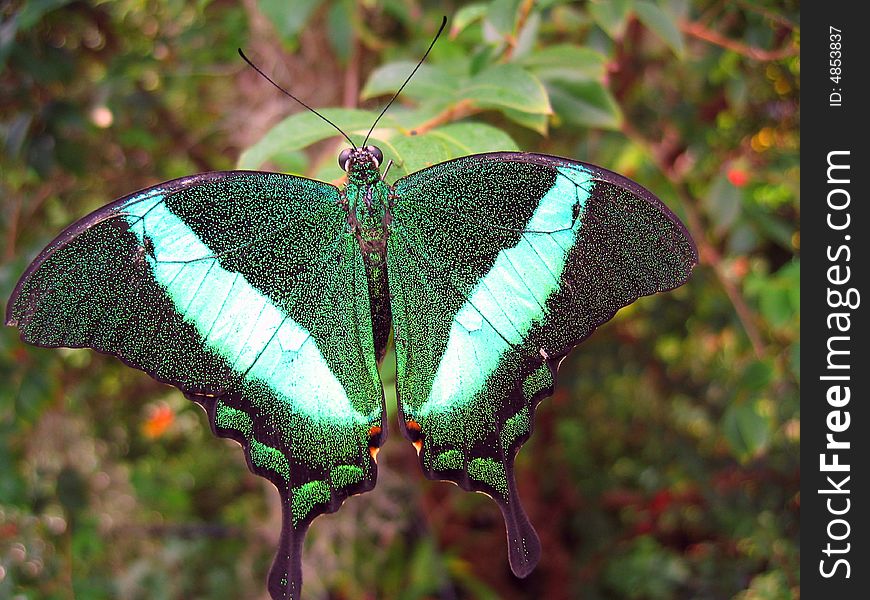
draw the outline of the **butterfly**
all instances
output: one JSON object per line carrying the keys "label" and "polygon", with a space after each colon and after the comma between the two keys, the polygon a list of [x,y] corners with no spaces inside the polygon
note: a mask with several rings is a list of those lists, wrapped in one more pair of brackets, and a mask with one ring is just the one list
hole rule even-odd
{"label": "butterfly", "polygon": [[625,177],[591,164],[544,154],[501,152],[471,155],[430,166],[388,184],[382,174],[384,155],[376,146],[351,144],[338,158],[347,178],[343,187],[298,176],[258,171],[211,172],[164,182],[112,202],[68,227],[38,255],[19,281],[7,306],[6,323],[18,327],[23,341],[46,347],[88,347],[113,356],[178,389],[205,409],[213,432],[241,443],[250,470],[274,483],[282,500],[282,532],[267,584],[273,599],[298,599],[301,594],[301,547],[308,526],[319,515],[336,511],[347,497],[374,488],[378,453],[387,433],[383,391],[378,371],[392,329],[395,345],[399,430],[416,448],[424,475],[492,496],[501,510],[506,526],[510,567],[519,578],[528,575],[540,558],[541,545],[517,495],[513,471],[514,456],[532,433],[536,405],[554,391],[558,367],[570,350],[636,298],[682,286],[698,261],[695,245],[679,219],[649,191]]}

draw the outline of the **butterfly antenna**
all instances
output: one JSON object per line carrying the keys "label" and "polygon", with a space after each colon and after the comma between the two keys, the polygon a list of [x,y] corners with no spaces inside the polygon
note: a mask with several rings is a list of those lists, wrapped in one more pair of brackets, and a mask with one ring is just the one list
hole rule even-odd
{"label": "butterfly antenna", "polygon": [[271,84],[283,93],[319,117],[338,131],[350,144],[355,149],[357,148],[348,135],[329,119],[313,108],[292,94],[277,83],[267,75],[245,55],[243,51],[239,48],[238,53],[244,61]]}
{"label": "butterfly antenna", "polygon": [[399,95],[423,63],[432,49],[446,26],[447,21],[447,17],[443,15],[441,24],[439,29],[423,56],[409,75],[375,120],[362,144],[363,148],[379,121]]}

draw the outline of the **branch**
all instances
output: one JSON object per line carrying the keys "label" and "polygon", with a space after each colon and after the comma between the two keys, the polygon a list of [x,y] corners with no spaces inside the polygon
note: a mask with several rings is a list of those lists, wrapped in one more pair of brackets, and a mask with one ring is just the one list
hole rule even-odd
{"label": "branch", "polygon": [[519,37],[526,22],[535,4],[534,0],[524,0],[517,10],[517,15],[512,33],[505,36],[506,45],[502,53],[501,60],[508,62],[512,56],[518,42]]}
{"label": "branch", "polygon": [[761,358],[765,352],[765,346],[756,324],[755,316],[738,288],[730,278],[722,264],[722,257],[717,248],[709,242],[704,231],[699,214],[695,208],[697,202],[692,196],[685,182],[676,182],[672,180],[680,194],[681,203],[684,209],[688,227],[698,245],[702,260],[711,265],[721,285],[734,308],[752,346],[757,358]]}
{"label": "branch", "polygon": [[416,127],[412,130],[414,135],[421,135],[441,125],[455,121],[480,112],[470,99],[463,99],[449,107],[440,113]]}
{"label": "branch", "polygon": [[781,48],[776,50],[768,50],[750,46],[729,38],[704,26],[703,24],[680,19],[679,26],[684,33],[713,44],[727,49],[752,59],[763,61],[772,61],[798,55],[800,49],[794,46]]}

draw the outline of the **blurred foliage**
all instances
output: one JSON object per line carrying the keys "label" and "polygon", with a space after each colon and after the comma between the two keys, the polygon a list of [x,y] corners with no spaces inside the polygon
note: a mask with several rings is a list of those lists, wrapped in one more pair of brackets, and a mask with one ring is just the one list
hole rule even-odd
{"label": "blurred foliage", "polygon": [[[507,0],[439,5],[413,0],[258,0],[122,0],[106,1],[34,0],[5,2],[0,9],[0,170],[0,294],[5,300],[30,259],[67,224],[114,198],[162,180],[210,169],[265,167],[335,180],[341,137],[248,70],[235,54],[240,46],[275,78],[359,140],[430,40],[444,10],[450,15],[449,30],[372,136],[395,163],[390,178],[460,154],[511,148],[569,156],[621,171],[655,192],[684,219],[699,245],[702,263],[687,286],[625,308],[564,362],[557,394],[539,407],[535,434],[516,461],[519,487],[545,547],[542,563],[526,581],[509,574],[500,515],[489,499],[421,478],[412,447],[394,438],[380,455],[380,485],[314,525],[304,555],[307,598],[742,598],[790,598],[799,596],[799,83],[799,2],[632,0],[578,2]],[[275,546],[279,509],[270,485],[248,473],[234,443],[212,439],[203,414],[175,392],[104,356],[83,350],[44,350],[22,345],[13,329],[1,328],[0,350],[0,598],[263,598],[264,578]]]}

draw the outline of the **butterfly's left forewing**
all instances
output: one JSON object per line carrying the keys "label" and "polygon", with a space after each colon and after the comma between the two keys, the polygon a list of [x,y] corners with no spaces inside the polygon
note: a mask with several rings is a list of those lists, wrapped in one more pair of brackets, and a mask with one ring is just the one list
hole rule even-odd
{"label": "butterfly's left forewing", "polygon": [[551,156],[514,153],[495,153],[465,157],[430,167],[399,180],[394,187],[391,232],[388,242],[388,273],[397,355],[397,390],[405,435],[417,446],[423,470],[429,477],[454,481],[465,489],[486,492],[498,502],[506,521],[512,570],[524,577],[536,564],[540,550],[538,539],[518,500],[512,470],[515,454],[531,433],[536,403],[552,393],[559,361],[575,346],[622,307],[640,297],[684,284],[697,260],[694,245],[679,220],[652,194],[629,180],[598,167]]}
{"label": "butterfly's left forewing", "polygon": [[7,322],[19,327],[23,340],[43,346],[91,347],[116,356],[160,380],[176,386],[206,408],[215,433],[242,443],[251,470],[275,483],[282,497],[284,516],[281,544],[268,586],[274,598],[298,598],[301,581],[299,562],[302,539],[312,518],[336,510],[348,495],[372,488],[377,473],[371,450],[383,440],[383,397],[376,366],[367,278],[358,246],[348,230],[336,187],[299,177],[255,172],[227,172],[201,175],[161,184],[117,201],[73,225],[47,247],[21,279],[8,305]]}

